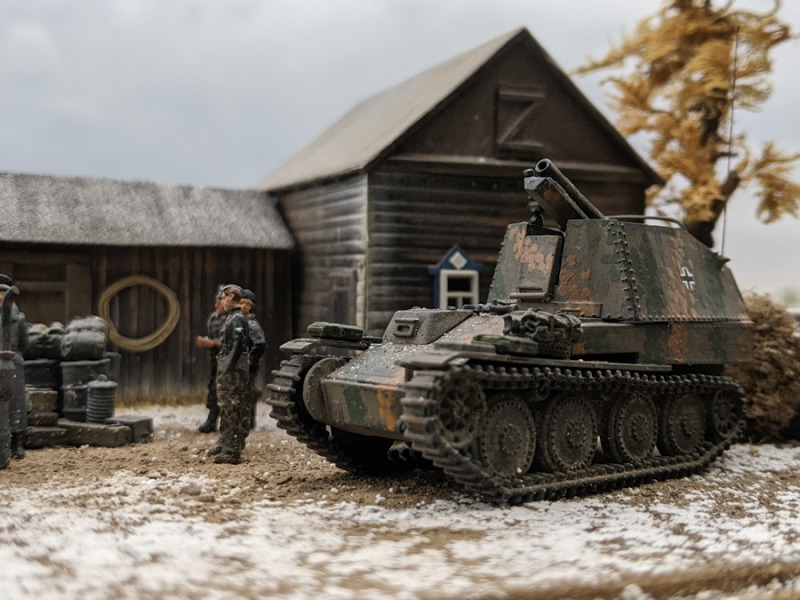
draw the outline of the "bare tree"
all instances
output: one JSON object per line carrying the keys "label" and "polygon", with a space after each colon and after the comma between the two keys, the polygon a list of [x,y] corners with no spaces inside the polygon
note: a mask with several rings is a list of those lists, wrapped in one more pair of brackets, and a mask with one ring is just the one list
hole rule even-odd
{"label": "bare tree", "polygon": [[578,70],[579,74],[608,69],[616,73],[603,81],[613,84],[612,106],[619,114],[618,128],[626,136],[644,132],[651,139],[650,160],[666,184],[648,192],[648,203],[660,211],[669,205],[679,204],[683,210],[685,224],[691,233],[709,246],[713,245],[712,232],[732,194],[741,186],[752,183],[756,186],[757,214],[767,224],[787,215],[797,216],[800,208],[800,186],[789,178],[800,155],[783,153],[773,142],[766,142],[757,156],[747,145],[745,135],[730,135],[731,109],[758,111],[772,93],[770,50],[793,37],[789,26],[779,21],[776,15],[782,2],[774,0],[772,10],[762,13],[734,9],[732,0],[717,8],[708,0],[664,0],[656,14],[643,20],[632,34],[627,36],[602,59],[592,61]]}

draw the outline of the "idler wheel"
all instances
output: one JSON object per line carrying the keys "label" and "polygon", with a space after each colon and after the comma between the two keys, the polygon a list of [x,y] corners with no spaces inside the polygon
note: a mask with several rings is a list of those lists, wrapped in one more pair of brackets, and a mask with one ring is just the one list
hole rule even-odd
{"label": "idler wheel", "polygon": [[583,469],[591,463],[596,449],[598,433],[597,417],[591,400],[582,396],[567,394],[562,394],[550,400],[543,410],[540,419],[540,434],[537,441],[536,460],[539,466],[544,470],[552,472],[564,472]]}
{"label": "idler wheel", "polygon": [[462,449],[475,442],[486,408],[485,395],[479,383],[474,380],[464,376],[454,376],[445,380],[442,384],[440,395],[439,417],[442,435],[449,445],[456,449]]}
{"label": "idler wheel", "polygon": [[511,477],[526,473],[531,466],[536,448],[536,434],[534,417],[526,402],[510,395],[502,395],[493,399],[489,406],[478,446],[481,460],[487,468],[498,475]]}
{"label": "idler wheel", "polygon": [[741,403],[738,397],[729,391],[717,390],[712,395],[709,405],[709,425],[710,433],[714,441],[720,441],[730,436],[737,426],[741,418]]}
{"label": "idler wheel", "polygon": [[325,357],[314,364],[308,371],[303,381],[302,394],[303,402],[308,412],[313,419],[324,422],[326,419],[326,412],[325,401],[322,389],[322,380],[331,373],[346,364],[346,360],[342,357]]}
{"label": "idler wheel", "polygon": [[603,448],[614,462],[623,463],[639,463],[651,456],[656,443],[658,426],[657,413],[654,403],[651,398],[641,393],[620,394],[610,402],[602,438]]}
{"label": "idler wheel", "polygon": [[706,426],[705,412],[700,397],[692,394],[685,394],[669,397],[663,405],[659,420],[658,448],[662,455],[673,456],[689,454],[695,450],[703,439]]}

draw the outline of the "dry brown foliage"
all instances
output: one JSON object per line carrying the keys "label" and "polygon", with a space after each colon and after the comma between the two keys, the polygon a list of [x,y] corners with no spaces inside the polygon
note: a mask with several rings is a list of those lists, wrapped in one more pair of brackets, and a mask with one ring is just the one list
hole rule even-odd
{"label": "dry brown foliage", "polygon": [[[765,143],[759,157],[749,148],[744,134],[731,136],[732,109],[758,112],[771,95],[772,49],[794,38],[791,28],[777,18],[782,1],[773,0],[771,9],[761,12],[737,8],[733,1],[714,3],[709,0],[662,0],[661,6],[654,15],[644,20],[603,58],[591,60],[577,71],[578,75],[608,69],[613,73],[607,80],[613,87],[612,105],[620,115],[616,126],[626,136],[642,133],[651,138],[650,159],[666,185],[649,190],[648,201],[659,209],[680,204],[687,224],[702,223],[713,228],[729,198],[740,185],[756,185],[757,213],[768,224],[788,215],[797,215],[800,208],[800,185],[791,179],[792,170],[800,158],[800,154],[783,153],[773,142]],[[718,176],[727,161],[729,174],[723,182]]]}
{"label": "dry brown foliage", "polygon": [[783,306],[771,300],[768,295],[748,294],[745,298],[745,304],[749,315],[754,324],[754,347],[752,360],[745,364],[729,368],[728,372],[744,389],[748,400],[745,407],[746,433],[753,441],[778,441],[798,437],[798,428],[794,422],[800,405],[800,339],[795,321]]}

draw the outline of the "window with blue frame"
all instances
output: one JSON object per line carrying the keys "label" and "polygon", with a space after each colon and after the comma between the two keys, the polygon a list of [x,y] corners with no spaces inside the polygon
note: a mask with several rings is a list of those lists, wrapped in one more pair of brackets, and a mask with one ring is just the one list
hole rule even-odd
{"label": "window with blue frame", "polygon": [[479,303],[480,284],[479,276],[484,266],[473,261],[458,245],[454,245],[441,261],[435,266],[430,268],[429,271],[433,278],[433,291],[434,307],[439,308],[455,307],[459,308],[465,305]]}

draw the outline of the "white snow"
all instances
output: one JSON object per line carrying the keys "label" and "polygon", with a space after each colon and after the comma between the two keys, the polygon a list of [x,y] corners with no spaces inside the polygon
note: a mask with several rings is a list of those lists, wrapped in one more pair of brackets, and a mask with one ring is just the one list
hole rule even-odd
{"label": "white snow", "polygon": [[[625,582],[638,575],[680,572],[713,562],[724,564],[790,562],[800,560],[800,490],[790,485],[771,491],[769,478],[800,466],[800,449],[792,447],[736,445],[689,489],[681,506],[658,489],[660,484],[581,499],[496,508],[464,497],[403,509],[386,508],[382,502],[393,490],[384,490],[367,506],[340,501],[334,488],[324,501],[306,500],[286,505],[267,499],[248,504],[235,504],[236,487],[217,498],[220,523],[187,515],[167,492],[181,491],[183,507],[202,500],[201,492],[210,482],[205,476],[157,472],[143,475],[124,470],[92,483],[93,499],[81,507],[69,506],[69,499],[84,492],[86,484],[54,487],[45,482],[34,490],[3,486],[3,506],[0,512],[0,595],[3,599],[82,600],[173,598],[229,599],[234,598],[471,598],[526,589],[543,589],[565,582]],[[194,408],[147,409],[156,419],[156,428],[165,423],[194,428],[200,413]],[[624,598],[648,598],[636,585],[625,588]],[[748,487],[753,474],[765,474]]]}

